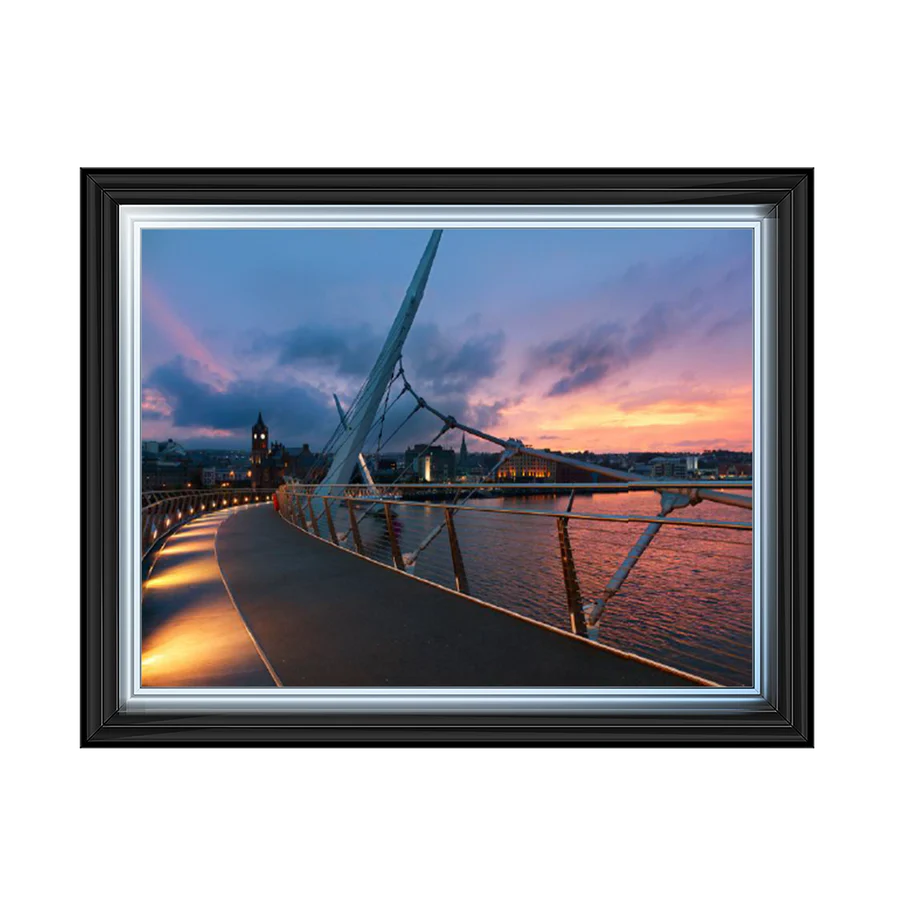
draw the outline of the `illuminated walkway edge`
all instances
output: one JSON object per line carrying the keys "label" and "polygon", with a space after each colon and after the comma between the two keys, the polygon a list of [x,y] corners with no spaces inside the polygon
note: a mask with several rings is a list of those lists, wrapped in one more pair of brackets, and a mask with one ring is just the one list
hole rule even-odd
{"label": "illuminated walkway edge", "polygon": [[142,687],[276,686],[277,682],[236,607],[222,578],[216,556],[215,537],[222,523],[236,513],[228,510],[209,514],[189,522],[171,535],[160,549],[143,586],[141,616],[142,638]]}

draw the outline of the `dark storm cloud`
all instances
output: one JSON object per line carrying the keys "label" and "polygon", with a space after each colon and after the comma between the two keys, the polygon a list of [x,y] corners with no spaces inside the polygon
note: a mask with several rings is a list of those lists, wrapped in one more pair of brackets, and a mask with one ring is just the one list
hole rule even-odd
{"label": "dark storm cloud", "polygon": [[261,409],[275,437],[283,442],[296,441],[311,433],[326,435],[335,425],[331,398],[310,385],[238,379],[216,388],[202,367],[179,356],[153,370],[145,383],[162,395],[171,408],[173,426],[204,428],[230,431],[248,429]]}
{"label": "dark storm cloud", "polygon": [[315,323],[300,326],[277,337],[260,336],[254,342],[257,350],[272,346],[277,352],[278,363],[285,365],[313,363],[332,369],[337,375],[360,375],[368,373],[379,352],[385,336],[376,336],[370,325],[366,323],[351,325],[342,324],[337,326]]}

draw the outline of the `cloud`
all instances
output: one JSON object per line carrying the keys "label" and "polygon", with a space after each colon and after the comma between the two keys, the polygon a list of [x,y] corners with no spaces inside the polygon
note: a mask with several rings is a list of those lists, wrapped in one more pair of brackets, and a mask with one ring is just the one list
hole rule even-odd
{"label": "cloud", "polygon": [[506,340],[505,333],[501,330],[473,336],[460,340],[448,335],[433,323],[419,323],[409,338],[404,354],[404,366],[417,380],[416,384],[423,390],[441,396],[464,394],[484,380],[495,376],[503,365],[503,352]]}
{"label": "cloud", "polygon": [[[669,348],[702,339],[706,328],[714,335],[741,327],[750,316],[752,275],[750,254],[723,262],[703,253],[680,256],[649,265],[643,262],[631,266],[620,276],[599,286],[585,298],[591,300],[590,318],[571,332],[532,346],[528,350],[521,383],[529,382],[542,373],[554,373],[556,377],[545,394],[551,398],[563,397],[603,383],[615,376],[621,382],[623,370],[637,368],[639,363]],[[609,320],[598,323],[595,312],[598,305],[608,311]]]}
{"label": "cloud", "polygon": [[750,322],[752,318],[752,308],[748,306],[736,310],[731,314],[718,320],[710,326],[706,333],[706,338],[713,338],[721,336]]}
{"label": "cloud", "polygon": [[632,392],[616,399],[616,404],[620,410],[628,412],[663,406],[670,412],[695,410],[699,406],[717,405],[732,398],[731,392],[690,385],[683,382],[661,385],[644,390]]}
{"label": "cloud", "polygon": [[546,370],[562,370],[568,373],[557,380],[546,394],[551,397],[564,395],[604,380],[608,374],[628,365],[624,340],[625,330],[620,324],[604,323],[596,326],[587,326],[567,336],[532,347],[528,354],[528,364],[520,379],[523,383],[530,381],[540,372]]}
{"label": "cloud", "polygon": [[[239,438],[262,411],[274,439],[290,444],[306,440],[313,446],[323,446],[338,424],[330,392],[335,389],[349,403],[345,384],[359,384],[368,373],[383,343],[365,323],[349,327],[318,324],[300,327],[277,337],[262,333],[248,335],[241,353],[275,355],[278,364],[267,374],[288,368],[294,379],[243,376],[226,383],[211,377],[207,366],[181,355],[154,369],[144,382],[146,421],[166,421],[174,428],[186,428],[198,433],[228,432]],[[441,330],[436,324],[418,323],[408,343],[403,365],[414,388],[439,410],[475,427],[487,430],[500,424],[505,410],[519,399],[472,397],[477,387],[494,376],[503,364],[504,333],[500,331],[467,336]],[[384,449],[399,449],[413,443],[431,440],[441,427],[440,419],[420,410]],[[408,397],[391,409],[380,432],[385,441],[414,408]],[[304,369],[314,369],[314,385],[298,375]],[[328,376],[344,376],[344,387],[329,383]],[[366,447],[374,447],[379,430],[376,425]],[[401,387],[398,382],[392,394],[393,399]]]}
{"label": "cloud", "polygon": [[227,366],[222,365],[173,308],[163,295],[147,278],[143,280],[141,294],[142,322],[150,324],[160,335],[164,335],[168,346],[189,358],[196,360],[204,366],[209,380],[214,383],[226,383],[235,376]]}
{"label": "cloud", "polygon": [[141,411],[142,421],[162,421],[168,418],[172,412],[171,408],[163,395],[158,391],[151,388],[142,388]]}
{"label": "cloud", "polygon": [[481,430],[486,430],[500,424],[505,411],[521,402],[521,398],[504,398],[491,403],[482,403],[468,404],[468,415],[461,418],[464,423]]}
{"label": "cloud", "polygon": [[271,348],[276,350],[278,363],[301,369],[305,363],[329,369],[340,375],[363,375],[369,372],[383,344],[384,336],[377,336],[368,323],[332,325],[314,323],[303,325],[276,337],[260,336],[253,341],[255,351]]}
{"label": "cloud", "polygon": [[529,363],[522,380],[529,381],[540,371],[559,369],[563,373],[547,392],[548,397],[564,396],[605,381],[607,377],[649,357],[659,349],[670,345],[692,329],[697,319],[705,313],[709,305],[707,293],[701,288],[695,288],[676,300],[653,303],[630,327],[617,323],[587,324],[566,336],[531,347],[528,355]]}
{"label": "cloud", "polygon": [[309,384],[239,378],[218,389],[209,383],[207,371],[203,365],[179,356],[153,370],[145,381],[145,390],[149,389],[154,397],[161,397],[168,408],[172,426],[199,429],[210,429],[216,432],[248,432],[259,411],[263,413],[274,439],[289,443],[305,440],[322,442],[335,426],[336,417],[330,397]]}

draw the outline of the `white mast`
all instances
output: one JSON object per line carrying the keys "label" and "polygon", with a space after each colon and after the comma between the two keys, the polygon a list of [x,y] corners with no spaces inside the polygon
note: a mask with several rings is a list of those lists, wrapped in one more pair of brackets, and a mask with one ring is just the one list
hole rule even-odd
{"label": "white mast", "polygon": [[382,349],[361,391],[358,399],[345,418],[346,436],[337,449],[327,474],[316,490],[315,496],[328,495],[330,485],[349,483],[385,392],[420,304],[442,234],[442,229],[433,231]]}

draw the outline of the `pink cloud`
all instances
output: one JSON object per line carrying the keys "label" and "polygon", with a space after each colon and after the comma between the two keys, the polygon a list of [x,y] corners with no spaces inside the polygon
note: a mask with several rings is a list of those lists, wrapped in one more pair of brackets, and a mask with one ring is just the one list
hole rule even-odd
{"label": "pink cloud", "polygon": [[141,296],[142,313],[145,321],[150,322],[160,333],[165,335],[167,343],[173,351],[189,359],[196,361],[213,376],[209,380],[210,384],[218,390],[222,390],[226,384],[234,380],[236,376],[232,371],[218,361],[193,331],[169,305],[158,290],[145,279],[142,283]]}

